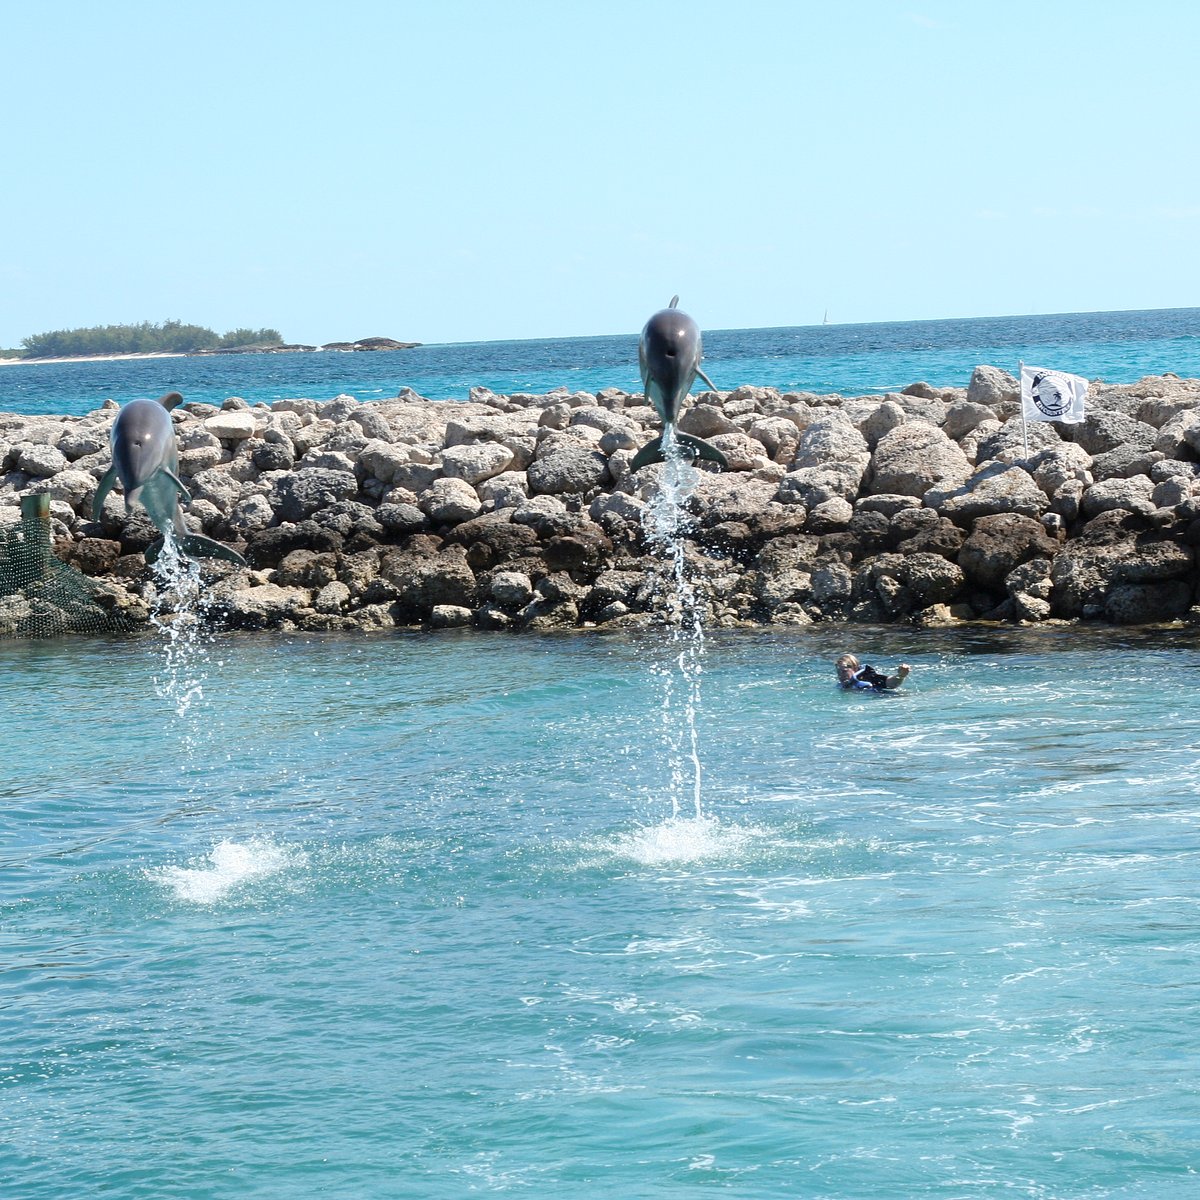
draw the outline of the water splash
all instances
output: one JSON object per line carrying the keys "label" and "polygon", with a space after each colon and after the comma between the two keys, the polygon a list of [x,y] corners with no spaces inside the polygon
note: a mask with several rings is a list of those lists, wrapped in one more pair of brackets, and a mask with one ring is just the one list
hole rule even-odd
{"label": "water splash", "polygon": [[150,596],[150,622],[162,635],[163,672],[154,679],[155,694],[172,706],[179,719],[186,717],[193,705],[203,699],[211,639],[206,618],[211,601],[205,592],[198,563],[180,553],[174,538],[168,534],[161,553],[154,565],[154,581]]}
{"label": "water splash", "polygon": [[290,867],[303,867],[308,860],[304,852],[278,844],[266,838],[251,838],[244,842],[237,842],[226,839],[217,844],[198,865],[189,867],[167,866],[146,870],[147,877],[169,888],[178,900],[199,905],[212,905],[224,899],[241,886],[276,874]]}
{"label": "water splash", "polygon": [[[672,816],[679,818],[690,766],[692,799],[695,818],[701,818],[701,788],[702,776],[697,719],[700,708],[704,649],[704,600],[688,567],[686,535],[693,526],[685,507],[700,480],[700,473],[686,460],[672,426],[668,424],[664,430],[662,448],[665,460],[659,486],[650,499],[645,510],[644,531],[652,549],[663,555],[666,569],[663,590],[663,616],[670,633],[670,661],[654,668],[660,680],[663,697],[661,716],[671,775]],[[677,709],[682,704],[682,722]]]}
{"label": "water splash", "polygon": [[745,852],[753,842],[767,839],[765,831],[752,827],[724,826],[714,817],[683,818],[677,816],[656,825],[638,828],[621,834],[608,845],[608,851],[617,857],[630,860],[641,866],[654,867],[702,863],[725,859]]}

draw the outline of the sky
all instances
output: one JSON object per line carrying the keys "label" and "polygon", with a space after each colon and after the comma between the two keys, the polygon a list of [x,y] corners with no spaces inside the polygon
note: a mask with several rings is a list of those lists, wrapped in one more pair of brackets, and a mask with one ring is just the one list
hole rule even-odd
{"label": "sky", "polygon": [[290,342],[317,344],[376,336],[431,343],[633,333],[674,294],[704,328],[738,328],[1131,309],[1200,306],[1199,6],[1187,0],[820,0],[575,0],[325,0],[0,2],[0,114],[0,348],[47,330],[174,319],[216,329],[275,327]]}

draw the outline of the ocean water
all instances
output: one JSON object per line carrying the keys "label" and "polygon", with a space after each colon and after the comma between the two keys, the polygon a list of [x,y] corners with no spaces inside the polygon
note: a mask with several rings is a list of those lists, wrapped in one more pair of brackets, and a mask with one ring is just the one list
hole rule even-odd
{"label": "ocean water", "polygon": [[[854,395],[892,391],[921,380],[936,386],[967,386],[974,367],[984,362],[1016,372],[1020,360],[1114,383],[1129,383],[1149,374],[1171,372],[1186,377],[1200,377],[1200,309],[1184,309],[766,329],[705,331],[706,370],[716,386],[727,391],[746,383],[789,390]],[[363,401],[392,397],[404,386],[432,399],[466,399],[472,386],[485,386],[498,393],[544,393],[557,388],[593,392],[605,387],[641,391],[637,367],[637,324],[622,336],[421,346],[407,351],[356,353],[335,352],[187,357],[115,362],[79,362],[0,366],[0,412],[83,414],[110,398],[122,402],[178,389],[188,400],[219,404],[234,394],[251,402],[302,397],[325,400],[346,392]]]}
{"label": "ocean water", "polygon": [[[816,629],[707,634],[694,713],[702,798],[694,811],[686,743],[671,735],[686,711],[670,687],[678,645],[664,634],[521,637],[497,635],[251,636],[0,643],[0,862],[0,1178],[5,1198],[604,1197],[1154,1197],[1199,1196],[1200,721],[1193,702],[1200,650],[1195,633],[1047,629],[937,632]],[[912,662],[910,682],[894,696],[847,695],[834,688],[831,658],[850,646],[876,665]]]}
{"label": "ocean water", "polygon": [[[688,579],[678,577],[679,628],[550,637],[416,632],[340,637],[211,634],[198,577],[178,575],[171,619],[134,638],[0,643],[0,1197],[242,1200],[671,1197],[1084,1200],[1199,1196],[1200,721],[1191,700],[1200,669],[1200,633],[1189,630],[703,630],[688,620]],[[1200,376],[1194,311],[709,334],[708,370],[723,387],[745,382],[854,394],[911,383],[965,384],[975,363],[1030,361],[1118,381],[1161,370]],[[392,394],[400,386],[450,397],[479,382],[500,391],[636,386],[634,338],[427,348],[392,355],[299,355],[0,368],[1,410],[72,412],[177,387],[192,399]],[[879,667],[909,660],[914,674],[897,694],[863,697],[836,690],[831,659],[848,648]],[[660,532],[668,565],[674,536],[668,505]]]}

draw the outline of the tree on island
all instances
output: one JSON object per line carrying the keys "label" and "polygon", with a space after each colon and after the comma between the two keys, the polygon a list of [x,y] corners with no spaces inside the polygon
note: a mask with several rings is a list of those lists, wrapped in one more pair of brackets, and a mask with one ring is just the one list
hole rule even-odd
{"label": "tree on island", "polygon": [[212,329],[171,320],[160,324],[145,322],[134,325],[114,325],[54,331],[30,336],[22,339],[23,357],[67,357],[112,354],[191,353],[205,350],[223,350],[250,345],[279,346],[284,342],[278,330],[266,328],[255,330],[240,327],[219,337]]}

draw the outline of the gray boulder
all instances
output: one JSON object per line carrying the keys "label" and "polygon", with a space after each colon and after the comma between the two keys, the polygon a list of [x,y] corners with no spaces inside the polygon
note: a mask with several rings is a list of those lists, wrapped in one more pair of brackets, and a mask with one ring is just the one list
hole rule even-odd
{"label": "gray boulder", "polygon": [[433,482],[425,493],[420,497],[419,506],[435,525],[455,525],[478,516],[482,508],[482,503],[474,488],[462,478],[441,478]]}
{"label": "gray boulder", "polygon": [[513,460],[513,452],[500,442],[489,441],[448,447],[443,453],[443,471],[446,476],[461,479],[473,486],[508,470]]}
{"label": "gray boulder", "polygon": [[299,522],[319,510],[358,493],[358,482],[354,474],[322,468],[308,467],[278,478],[273,487],[272,503],[283,521]]}
{"label": "gray boulder", "polygon": [[609,481],[608,459],[590,443],[568,434],[550,433],[538,445],[537,456],[526,471],[531,492],[543,494],[585,493]]}
{"label": "gray boulder", "polygon": [[1093,456],[1112,450],[1123,445],[1137,446],[1148,449],[1153,448],[1160,434],[1153,426],[1119,412],[1092,409],[1082,422],[1071,427],[1073,441]]}
{"label": "gray boulder", "polygon": [[922,496],[932,488],[953,489],[963,484],[971,474],[971,466],[960,448],[938,428],[923,421],[911,421],[887,433],[878,443],[871,461],[872,472],[868,492]]}
{"label": "gray boulder", "polygon": [[983,405],[995,410],[1005,403],[1020,402],[1020,383],[1012,374],[990,365],[978,365],[973,372],[968,386],[966,399],[969,403]]}
{"label": "gray boulder", "polygon": [[840,414],[836,413],[815,419],[802,433],[791,466],[792,470],[825,466],[836,463],[860,467],[860,478],[870,461],[870,450],[866,440],[856,427]]}
{"label": "gray boulder", "polygon": [[1156,507],[1153,498],[1154,484],[1148,476],[1138,475],[1131,478],[1116,478],[1103,480],[1087,488],[1083,493],[1081,505],[1083,517],[1090,519],[1106,511],[1120,510],[1148,515],[1154,512]]}
{"label": "gray boulder", "polygon": [[942,428],[947,437],[956,442],[975,430],[983,422],[992,420],[996,417],[993,408],[986,404],[964,400],[952,404],[948,409]]}
{"label": "gray boulder", "polygon": [[991,463],[973,474],[962,487],[951,489],[931,489],[924,497],[925,504],[960,526],[967,527],[977,518],[1002,513],[1016,513],[1037,518],[1049,507],[1048,499],[1029,474],[1019,467],[1002,463]]}

